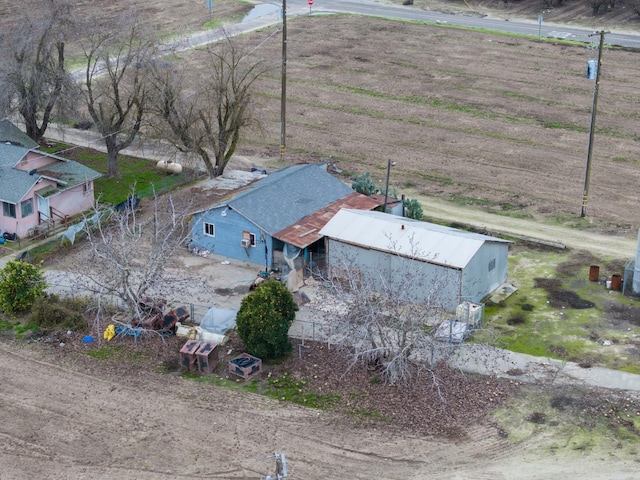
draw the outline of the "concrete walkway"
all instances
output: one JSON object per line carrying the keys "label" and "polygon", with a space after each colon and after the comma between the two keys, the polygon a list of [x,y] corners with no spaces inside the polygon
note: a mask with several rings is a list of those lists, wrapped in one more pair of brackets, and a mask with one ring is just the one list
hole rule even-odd
{"label": "concrete walkway", "polygon": [[559,360],[543,357],[538,357],[499,349],[485,345],[464,344],[453,357],[449,363],[454,367],[469,372],[512,379],[525,382],[553,385],[579,385],[611,389],[616,389],[640,393],[640,375],[599,367],[584,368],[572,362],[564,362]]}

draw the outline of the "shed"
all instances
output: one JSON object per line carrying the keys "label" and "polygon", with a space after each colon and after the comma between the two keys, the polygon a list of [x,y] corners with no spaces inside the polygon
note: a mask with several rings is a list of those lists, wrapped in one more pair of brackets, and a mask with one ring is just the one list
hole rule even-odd
{"label": "shed", "polygon": [[355,273],[360,281],[374,290],[387,292],[402,291],[409,300],[417,302],[428,302],[452,313],[462,301],[480,302],[506,281],[509,241],[489,236],[373,211],[352,210],[344,209],[337,213],[319,233],[325,237],[328,269],[332,276],[339,276],[347,272]]}

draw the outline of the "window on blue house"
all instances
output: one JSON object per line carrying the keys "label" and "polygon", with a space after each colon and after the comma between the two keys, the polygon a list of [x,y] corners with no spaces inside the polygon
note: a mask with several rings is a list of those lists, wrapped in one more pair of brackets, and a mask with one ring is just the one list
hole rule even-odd
{"label": "window on blue house", "polygon": [[489,262],[488,266],[488,270],[491,271],[495,268],[496,264],[496,261],[497,260],[493,259]]}
{"label": "window on blue house", "polygon": [[256,245],[256,235],[253,233],[247,231],[243,231],[242,236],[242,246],[247,247],[252,246],[250,247],[255,247]]}
{"label": "window on blue house", "polygon": [[215,226],[213,223],[209,223],[205,222],[204,225],[204,235],[206,236],[215,237]]}

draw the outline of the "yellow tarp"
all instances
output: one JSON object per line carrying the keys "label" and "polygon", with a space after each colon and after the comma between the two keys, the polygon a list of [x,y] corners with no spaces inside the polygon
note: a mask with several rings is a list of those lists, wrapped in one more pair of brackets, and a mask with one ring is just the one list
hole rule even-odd
{"label": "yellow tarp", "polygon": [[115,326],[111,323],[106,329],[104,332],[103,337],[108,341],[109,341],[116,336],[115,330]]}

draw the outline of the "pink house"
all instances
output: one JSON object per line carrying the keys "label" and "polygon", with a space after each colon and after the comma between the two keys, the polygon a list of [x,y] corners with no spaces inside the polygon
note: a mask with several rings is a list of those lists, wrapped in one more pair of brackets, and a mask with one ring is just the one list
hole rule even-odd
{"label": "pink house", "polygon": [[7,120],[1,120],[0,125],[0,200],[1,204],[0,217],[0,233],[9,238],[16,234],[20,237],[28,237],[41,228],[64,222],[72,216],[92,208],[95,203],[93,181],[102,174],[77,162],[37,150],[39,145]]}

